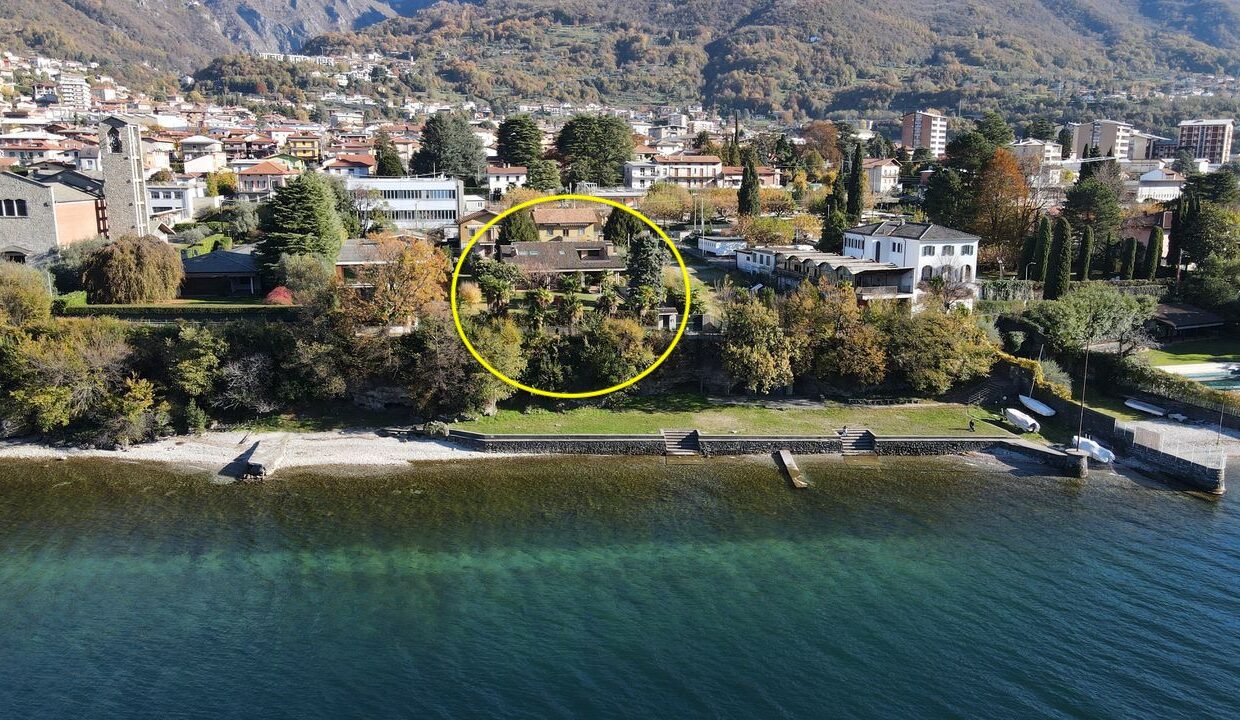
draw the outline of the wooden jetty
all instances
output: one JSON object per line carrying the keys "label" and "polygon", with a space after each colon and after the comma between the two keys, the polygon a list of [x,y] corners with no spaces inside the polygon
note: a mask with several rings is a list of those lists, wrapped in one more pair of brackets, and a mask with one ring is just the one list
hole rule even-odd
{"label": "wooden jetty", "polygon": [[779,463],[787,476],[790,480],[794,488],[801,489],[808,488],[809,484],[804,477],[791,453],[786,450],[779,450],[776,454]]}

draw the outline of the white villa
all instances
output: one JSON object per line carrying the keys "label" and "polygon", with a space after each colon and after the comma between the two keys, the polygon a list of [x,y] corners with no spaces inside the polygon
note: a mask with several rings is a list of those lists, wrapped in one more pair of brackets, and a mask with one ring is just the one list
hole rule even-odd
{"label": "white villa", "polygon": [[[912,271],[914,283],[921,283],[935,277],[945,277],[952,281],[972,284],[976,280],[979,237],[965,232],[930,223],[922,223],[897,220],[860,225],[844,232],[844,254],[851,257],[891,263],[900,268]],[[917,301],[924,292],[914,285],[913,299]]]}

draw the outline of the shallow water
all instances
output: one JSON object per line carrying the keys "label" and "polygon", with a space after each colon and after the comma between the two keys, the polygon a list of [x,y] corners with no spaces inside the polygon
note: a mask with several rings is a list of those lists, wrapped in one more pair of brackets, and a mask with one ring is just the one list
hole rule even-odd
{"label": "shallow water", "polygon": [[791,491],[767,459],[673,466],[647,458],[498,460],[456,465],[421,465],[383,476],[331,476],[297,472],[261,486],[214,486],[203,477],[145,465],[84,461],[0,464],[0,718],[791,717],[1217,718],[1240,716],[1240,523],[1234,499],[1212,502],[1110,475],[1076,481],[947,460],[851,463],[819,458],[801,463],[815,487]]}

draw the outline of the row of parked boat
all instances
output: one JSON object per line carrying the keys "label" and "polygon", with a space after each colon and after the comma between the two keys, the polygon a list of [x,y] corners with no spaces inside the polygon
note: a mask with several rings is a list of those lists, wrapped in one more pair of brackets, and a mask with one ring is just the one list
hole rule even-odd
{"label": "row of parked boat", "polygon": [[[1072,440],[1072,446],[1087,454],[1091,459],[1103,463],[1111,463],[1115,458],[1115,454],[1092,439],[1074,436]],[[1038,432],[1042,429],[1039,421],[1024,411],[1014,408],[1007,408],[1004,412],[1005,419],[1024,432]],[[1048,405],[1030,396],[1018,395],[1019,402],[1029,411],[1043,417],[1053,417],[1057,412]]]}

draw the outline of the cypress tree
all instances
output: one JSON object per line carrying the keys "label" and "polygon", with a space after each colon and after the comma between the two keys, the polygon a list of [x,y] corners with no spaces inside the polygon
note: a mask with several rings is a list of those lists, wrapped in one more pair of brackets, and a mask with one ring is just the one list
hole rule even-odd
{"label": "cypress tree", "polygon": [[1025,267],[1035,260],[1037,251],[1037,236],[1035,227],[1034,232],[1029,233],[1025,238],[1021,248],[1019,263],[1016,269],[1016,274],[1018,279],[1024,276],[1022,274]]}
{"label": "cypress tree", "polygon": [[738,207],[740,215],[756,215],[760,213],[761,207],[758,176],[755,165],[755,155],[752,151],[745,154],[741,184],[738,194]]}
{"label": "cypress tree", "polygon": [[821,235],[817,248],[820,252],[842,254],[844,234],[848,227],[847,217],[839,210],[832,207],[828,203],[827,210],[823,215]]}
{"label": "cypress tree", "polygon": [[1090,267],[1094,243],[1094,236],[1093,229],[1087,226],[1082,233],[1079,255],[1079,280],[1084,281],[1089,280]]}
{"label": "cypress tree", "polygon": [[842,212],[846,211],[847,205],[847,191],[845,177],[842,166],[836,172],[832,187],[832,192],[830,198],[830,204],[834,210]]}
{"label": "cypress tree", "polygon": [[863,156],[861,146],[859,142],[854,149],[848,184],[847,216],[854,222],[860,220],[863,209],[863,200],[865,196],[865,189],[863,184],[865,175],[863,167]]}
{"label": "cypress tree", "polygon": [[1124,250],[1122,270],[1122,279],[1129,280],[1133,279],[1137,263],[1137,243],[1135,238],[1129,238],[1124,241]]}
{"label": "cypress tree", "polygon": [[1056,220],[1053,230],[1052,250],[1050,264],[1043,291],[1043,300],[1057,300],[1066,294],[1069,288],[1072,263],[1072,235],[1071,228],[1067,220],[1061,217]]}
{"label": "cypress tree", "polygon": [[1035,263],[1031,277],[1040,282],[1044,282],[1047,277],[1047,273],[1053,240],[1051,224],[1049,218],[1044,215],[1040,219],[1036,233],[1035,252],[1034,259]]}
{"label": "cypress tree", "polygon": [[1152,232],[1143,259],[1144,259],[1142,277],[1146,279],[1152,280],[1156,279],[1157,273],[1160,263],[1164,239],[1164,234],[1161,227],[1155,227]]}
{"label": "cypress tree", "polygon": [[517,242],[534,242],[538,240],[538,231],[533,219],[532,214],[528,208],[509,215],[500,222],[498,242],[505,245]]}

